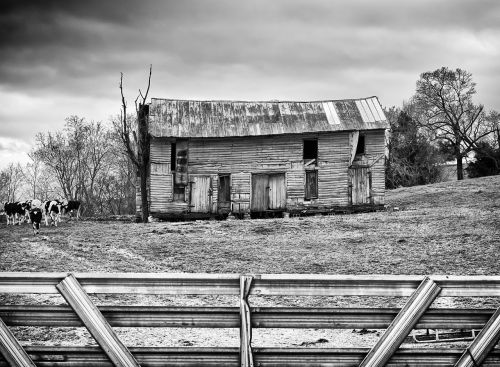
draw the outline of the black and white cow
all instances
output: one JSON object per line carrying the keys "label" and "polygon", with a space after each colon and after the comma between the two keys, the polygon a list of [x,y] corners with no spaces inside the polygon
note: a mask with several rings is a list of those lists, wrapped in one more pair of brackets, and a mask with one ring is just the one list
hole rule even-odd
{"label": "black and white cow", "polygon": [[61,209],[62,203],[58,200],[50,200],[44,202],[42,210],[43,210],[45,221],[46,226],[49,226],[49,216],[51,220],[51,225],[53,225],[57,226],[57,223],[61,221],[60,216],[62,208]]}
{"label": "black and white cow", "polygon": [[4,209],[6,214],[7,220],[7,225],[11,224],[13,225],[17,224],[21,225],[25,217],[25,207],[24,203],[18,202],[8,202],[4,204]]}
{"label": "black and white cow", "polygon": [[30,220],[32,224],[33,232],[34,235],[39,234],[40,224],[42,220],[42,209],[39,207],[33,207],[29,212]]}
{"label": "black and white cow", "polygon": [[70,217],[75,210],[76,212],[76,219],[79,220],[80,218],[81,201],[70,200],[68,201],[65,200],[62,205],[62,214],[65,214],[70,213]]}
{"label": "black and white cow", "polygon": [[[33,200],[27,200],[23,203],[21,204],[23,205],[25,212],[25,221],[29,223],[31,223],[30,216],[31,204]],[[34,200],[36,200],[35,198]]]}

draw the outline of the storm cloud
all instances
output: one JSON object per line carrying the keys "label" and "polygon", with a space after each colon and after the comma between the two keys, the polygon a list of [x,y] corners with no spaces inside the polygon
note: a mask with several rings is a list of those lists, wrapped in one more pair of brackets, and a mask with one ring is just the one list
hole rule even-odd
{"label": "storm cloud", "polygon": [[118,83],[122,71],[127,98],[133,102],[139,88],[145,88],[149,64],[154,65],[150,96],[173,98],[263,100],[269,99],[300,100],[347,98],[377,95],[384,106],[400,105],[414,93],[415,83],[420,73],[443,66],[463,68],[472,73],[478,89],[477,100],[490,109],[500,110],[500,62],[500,2],[492,0],[391,1],[306,1],[286,0],[241,2],[196,0],[178,1],[53,1],[6,1],[0,13],[0,54],[0,97],[4,106],[0,113],[0,136],[31,142],[35,132],[61,128],[65,117],[76,114],[91,120],[106,120],[120,110]]}

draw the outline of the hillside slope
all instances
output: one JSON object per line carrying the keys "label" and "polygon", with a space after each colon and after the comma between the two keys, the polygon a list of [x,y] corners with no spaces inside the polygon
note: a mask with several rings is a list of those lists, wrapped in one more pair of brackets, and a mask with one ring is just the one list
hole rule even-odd
{"label": "hillside slope", "polygon": [[393,190],[387,193],[389,208],[397,207],[401,209],[374,213],[282,219],[215,221],[137,224],[133,223],[77,222],[64,222],[58,227],[43,228],[40,236],[34,237],[28,226],[0,226],[0,271],[69,271],[257,273],[404,274],[500,274],[498,255],[500,251],[500,176]]}

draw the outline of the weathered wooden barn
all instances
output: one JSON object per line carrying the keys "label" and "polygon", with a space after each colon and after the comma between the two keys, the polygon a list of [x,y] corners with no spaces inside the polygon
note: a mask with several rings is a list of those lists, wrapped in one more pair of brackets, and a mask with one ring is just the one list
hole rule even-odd
{"label": "weathered wooden barn", "polygon": [[168,219],[210,216],[224,216],[230,213],[240,216],[259,216],[286,213],[310,213],[377,208],[384,204],[385,129],[389,127],[377,97],[359,99],[306,102],[279,102],[202,101],[161,99],[152,99],[149,109],[150,157],[150,173],[148,183],[150,212],[153,217]]}

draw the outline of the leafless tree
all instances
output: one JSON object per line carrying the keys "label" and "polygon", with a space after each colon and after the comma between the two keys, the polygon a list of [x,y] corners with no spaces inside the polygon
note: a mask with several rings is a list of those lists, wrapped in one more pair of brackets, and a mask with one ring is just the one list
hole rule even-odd
{"label": "leafless tree", "polygon": [[463,158],[476,147],[479,142],[494,131],[484,110],[484,106],[473,104],[472,97],[476,93],[475,84],[472,79],[472,74],[462,69],[453,70],[443,67],[434,71],[422,73],[418,81],[414,101],[418,107],[418,115],[413,117],[432,132],[434,139],[446,142],[452,149],[457,162],[457,179],[463,179]]}
{"label": "leafless tree", "polygon": [[2,202],[13,202],[20,199],[17,196],[20,188],[23,183],[23,174],[22,169],[19,163],[15,164],[11,162],[7,167],[0,171],[0,196]]}
{"label": "leafless tree", "polygon": [[41,178],[43,169],[43,162],[37,156],[33,150],[27,154],[31,161],[27,163],[23,171],[24,178],[26,183],[29,187],[28,195],[32,198],[38,198],[39,193],[38,190],[39,182]]}
{"label": "leafless tree", "polygon": [[[78,138],[77,134],[71,137],[61,131],[53,133],[38,133],[35,138],[37,146],[34,153],[50,170],[54,174],[56,179],[59,184],[65,198],[73,200],[78,199],[81,189],[80,181],[81,173],[81,165],[80,160],[83,148],[83,143]],[[79,123],[83,120],[76,116],[72,116],[66,120],[75,124]]]}
{"label": "leafless tree", "polygon": [[146,102],[150,87],[152,70],[152,66],[150,66],[147,89],[144,95],[140,89],[135,101],[137,132],[132,129],[130,121],[127,114],[127,105],[123,90],[123,73],[121,73],[119,88],[120,88],[122,106],[120,136],[125,152],[136,168],[139,176],[141,196],[141,205],[142,209],[141,214],[143,224],[148,221],[149,212],[147,190],[147,177],[149,162],[149,147],[148,114],[149,105]]}

